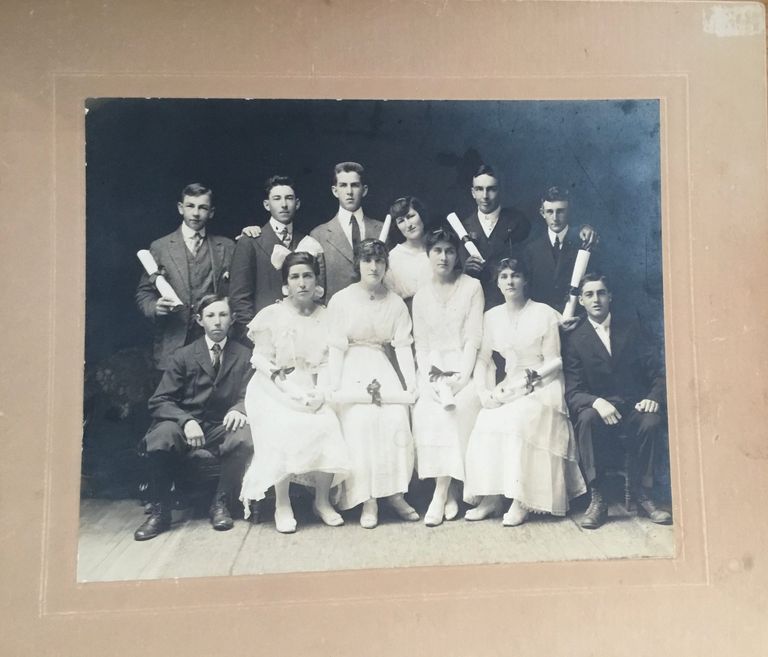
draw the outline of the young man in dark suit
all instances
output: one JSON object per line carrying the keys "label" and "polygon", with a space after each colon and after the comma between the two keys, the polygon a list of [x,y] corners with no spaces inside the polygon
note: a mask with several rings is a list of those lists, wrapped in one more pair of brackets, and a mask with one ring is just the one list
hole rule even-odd
{"label": "young man in dark suit", "polygon": [[252,441],[244,410],[244,399],[247,384],[253,371],[250,362],[250,350],[234,340],[228,339],[228,332],[232,321],[228,299],[219,295],[207,295],[199,302],[195,319],[204,332],[204,337],[172,353],[159,385],[148,404],[154,422],[141,442],[149,463],[151,512],[149,518],[135,531],[134,538],[139,541],[148,540],[169,529],[171,520],[170,497],[175,461],[198,449],[205,449],[220,459],[221,471],[215,495],[210,508],[210,520],[215,530],[227,530],[233,527],[229,504],[238,497],[243,476],[253,453]]}
{"label": "young man in dark suit", "polygon": [[564,349],[565,397],[574,423],[583,473],[591,488],[591,503],[581,522],[582,528],[595,529],[604,524],[607,514],[607,505],[604,494],[604,477],[613,443],[623,437],[630,457],[631,470],[628,474],[639,507],[654,523],[665,524],[671,523],[671,514],[656,507],[649,494],[652,478],[653,459],[665,425],[663,410],[666,394],[664,371],[659,350],[651,344],[637,322],[628,322],[619,317],[613,317],[610,311],[612,297],[607,277],[598,273],[589,273],[581,281],[579,303],[586,309],[587,319],[565,337]]}
{"label": "young man in dark suit", "polygon": [[180,308],[174,308],[172,299],[162,298],[150,277],[143,273],[134,298],[141,313],[154,324],[154,360],[157,369],[164,370],[168,363],[170,355],[177,349],[197,339],[202,333],[194,318],[193,309],[205,295],[213,293],[226,293],[227,279],[235,243],[227,238],[209,234],[207,224],[214,217],[213,195],[210,189],[196,182],[185,187],[176,208],[182,219],[182,224],[176,231],[153,242],[149,249],[162,273],[183,303]]}
{"label": "young man in dark suit", "polygon": [[[582,240],[569,225],[570,202],[567,190],[551,186],[543,195],[539,212],[547,227],[545,233],[527,242],[523,249],[523,255],[529,270],[529,289],[531,299],[549,305],[562,314],[569,296],[571,279],[578,252],[582,245]],[[590,258],[589,271],[596,270],[594,253]],[[593,244],[597,238],[596,232],[591,228]]]}
{"label": "young man in dark suit", "polygon": [[255,233],[252,229],[238,240],[232,257],[230,283],[230,302],[235,319],[235,336],[245,337],[247,325],[260,310],[282,298],[282,280],[280,270],[275,268],[270,260],[276,246],[283,246],[292,251],[305,236],[295,229],[294,218],[300,206],[293,181],[288,177],[276,175],[269,178],[265,186],[264,208],[271,214],[268,222],[262,226],[257,237],[245,236]]}
{"label": "young man in dark suit", "polygon": [[363,166],[355,162],[342,162],[335,166],[331,192],[339,201],[339,210],[331,220],[313,229],[309,234],[322,245],[323,253],[319,256],[320,274],[320,283],[324,289],[326,302],[338,291],[346,287],[357,279],[354,269],[354,249],[364,238],[378,238],[383,226],[381,222],[366,216],[362,209],[362,202],[368,191]]}

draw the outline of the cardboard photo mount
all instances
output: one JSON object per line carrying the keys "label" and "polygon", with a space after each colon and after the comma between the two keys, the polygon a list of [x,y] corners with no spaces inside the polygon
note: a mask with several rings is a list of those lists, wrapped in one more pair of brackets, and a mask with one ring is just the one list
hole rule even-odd
{"label": "cardboard photo mount", "polygon": [[[768,446],[764,440],[766,303],[764,294],[766,226],[765,17],[759,5],[736,3],[516,3],[480,2],[311,3],[306,9],[239,3],[205,28],[207,56],[185,50],[201,15],[147,5],[138,30],[126,8],[88,3],[65,9],[2,10],[16,30],[11,39],[28,57],[9,74],[3,95],[9,120],[3,131],[4,186],[15,222],[2,246],[10,307],[20,308],[19,323],[6,342],[3,421],[12,456],[2,465],[5,582],[3,654],[70,655],[287,654],[386,655],[413,649],[437,655],[588,654],[758,654],[765,643],[767,525],[763,506],[768,478]],[[665,322],[676,554],[673,559],[517,564],[87,584],[76,584],[82,392],[85,226],[84,100],[90,97],[506,99],[660,99]],[[356,56],[335,46],[348,30],[367,43]],[[130,65],[114,44],[137,38]],[[281,37],[304,46],[284,52]],[[50,48],[35,49],[42,35]]]}

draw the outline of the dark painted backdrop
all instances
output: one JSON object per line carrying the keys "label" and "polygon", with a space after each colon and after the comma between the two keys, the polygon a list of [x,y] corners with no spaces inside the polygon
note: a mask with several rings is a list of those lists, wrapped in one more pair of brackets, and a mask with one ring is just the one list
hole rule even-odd
{"label": "dark painted backdrop", "polygon": [[132,297],[141,271],[134,252],[180,225],[175,206],[179,192],[189,182],[201,182],[214,189],[216,214],[209,229],[232,238],[246,225],[267,219],[261,204],[263,181],[274,172],[294,176],[302,203],[297,222],[306,230],[332,217],[338,204],[330,192],[332,166],[338,161],[355,160],[365,164],[370,191],[364,205],[367,213],[382,219],[391,200],[407,194],[419,195],[436,218],[455,210],[462,216],[474,207],[469,192],[472,171],[483,161],[492,164],[501,175],[503,204],[518,206],[542,229],[537,210],[541,191],[554,183],[571,188],[571,224],[590,223],[603,235],[599,249],[613,276],[617,297],[635,305],[660,335],[661,327],[659,108],[657,101],[361,101],[94,99],[87,102],[86,127],[87,186],[86,363],[93,364],[122,348],[150,343],[149,327],[136,310]]}

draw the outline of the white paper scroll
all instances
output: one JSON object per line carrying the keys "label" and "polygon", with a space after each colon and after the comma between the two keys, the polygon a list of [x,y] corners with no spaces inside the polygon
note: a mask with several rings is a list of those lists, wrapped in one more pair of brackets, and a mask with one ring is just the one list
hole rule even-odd
{"label": "white paper scroll", "polygon": [[474,243],[470,240],[467,232],[456,213],[450,213],[446,219],[464,245],[470,255],[478,258],[485,263],[485,259],[484,259]]}
{"label": "white paper scroll", "polygon": [[392,218],[390,214],[387,214],[385,218],[384,223],[382,229],[378,238],[382,243],[386,243],[391,226]]}
{"label": "white paper scroll", "polygon": [[577,254],[570,283],[570,294],[563,313],[563,319],[567,320],[573,318],[575,314],[578,297],[578,287],[587,270],[588,265],[590,258],[590,251],[584,249],[580,249]]}
{"label": "white paper scroll", "polygon": [[[296,247],[295,252],[307,252],[315,257],[324,252],[319,242],[310,236],[306,236],[300,241]],[[275,269],[280,270],[286,258],[292,251],[281,244],[276,244],[273,249],[270,259],[271,263]]]}
{"label": "white paper scroll", "polygon": [[[371,395],[362,387],[360,388],[350,388],[338,390],[329,394],[329,402],[336,404],[350,404],[363,403],[372,404]],[[391,390],[381,389],[381,404],[400,404],[409,405],[415,403],[415,395],[411,392],[403,390]]]}
{"label": "white paper scroll", "polygon": [[155,286],[162,297],[172,300],[174,309],[184,305],[172,287],[164,277],[158,274],[159,268],[154,258],[149,250],[141,250],[137,252],[137,256],[149,276],[156,275],[155,282]]}
{"label": "white paper scroll", "polygon": [[[450,411],[454,410],[456,406],[456,400],[449,386],[443,377],[438,377],[433,384],[438,402],[445,410]],[[431,350],[429,356],[429,361],[431,366],[443,372],[447,369],[440,352],[436,350]],[[429,370],[431,375],[434,370]]]}
{"label": "white paper scroll", "polygon": [[[521,373],[520,375],[511,381],[504,381],[497,386],[495,392],[495,396],[497,400],[503,403],[507,403],[527,394],[526,386],[527,378],[525,373]],[[561,369],[562,365],[561,359],[557,358],[543,364],[537,368],[530,368],[535,370],[540,378],[538,381]]]}

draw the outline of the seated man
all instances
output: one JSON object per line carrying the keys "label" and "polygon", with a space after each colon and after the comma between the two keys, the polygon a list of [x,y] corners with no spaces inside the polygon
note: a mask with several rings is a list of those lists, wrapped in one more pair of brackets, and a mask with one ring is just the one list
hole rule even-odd
{"label": "seated man", "polygon": [[656,507],[649,495],[654,454],[664,426],[662,408],[665,398],[665,376],[659,353],[648,341],[636,322],[627,322],[610,314],[612,298],[608,278],[598,273],[588,273],[581,282],[579,301],[586,311],[587,319],[566,336],[564,347],[565,396],[574,424],[583,473],[591,489],[591,503],[580,525],[587,529],[595,529],[602,525],[607,515],[607,505],[604,495],[604,476],[612,442],[624,436],[632,470],[628,474],[639,507],[654,523],[667,524],[671,522],[671,514]]}
{"label": "seated man", "polygon": [[212,294],[204,297],[198,305],[196,320],[205,332],[203,337],[173,353],[157,389],[149,401],[149,409],[154,421],[142,443],[149,461],[151,515],[134,533],[135,540],[148,540],[169,529],[171,517],[170,498],[174,460],[202,447],[220,458],[221,471],[214,499],[210,509],[210,517],[214,530],[228,530],[234,526],[228,506],[230,500],[237,498],[244,473],[252,455],[252,441],[244,410],[245,391],[252,372],[249,349],[227,337],[232,320],[227,298]]}

